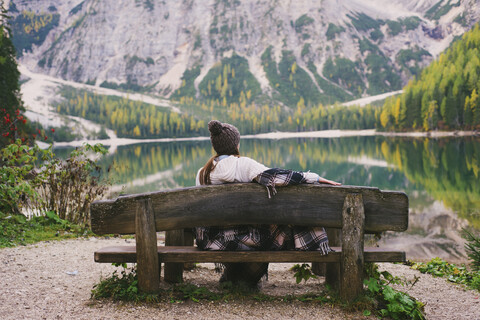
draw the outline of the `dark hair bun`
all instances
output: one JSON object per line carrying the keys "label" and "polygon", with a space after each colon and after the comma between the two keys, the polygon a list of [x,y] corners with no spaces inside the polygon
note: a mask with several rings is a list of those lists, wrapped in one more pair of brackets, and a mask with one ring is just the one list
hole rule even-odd
{"label": "dark hair bun", "polygon": [[210,131],[212,135],[218,135],[222,133],[223,126],[222,123],[216,120],[213,120],[208,123],[209,132]]}

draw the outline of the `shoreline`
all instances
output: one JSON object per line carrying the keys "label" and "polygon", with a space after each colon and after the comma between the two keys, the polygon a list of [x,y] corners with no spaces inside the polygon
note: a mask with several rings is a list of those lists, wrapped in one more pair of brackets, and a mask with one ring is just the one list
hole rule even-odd
{"label": "shoreline", "polygon": [[[298,138],[338,138],[360,136],[380,136],[393,137],[434,138],[455,137],[480,136],[480,132],[472,131],[445,131],[423,132],[380,132],[375,129],[368,129],[366,130],[328,130],[316,131],[294,132],[280,132],[280,131],[250,135],[243,135],[241,139],[267,139],[276,140]],[[107,146],[115,148],[119,146],[139,144],[142,143],[159,143],[172,142],[195,141],[206,141],[210,139],[209,137],[185,137],[181,138],[167,138],[145,139],[119,138],[96,140],[90,140],[86,139],[67,142],[54,142],[55,147],[78,147],[84,145],[85,143],[92,144],[100,143]],[[47,146],[43,141],[40,146]]]}

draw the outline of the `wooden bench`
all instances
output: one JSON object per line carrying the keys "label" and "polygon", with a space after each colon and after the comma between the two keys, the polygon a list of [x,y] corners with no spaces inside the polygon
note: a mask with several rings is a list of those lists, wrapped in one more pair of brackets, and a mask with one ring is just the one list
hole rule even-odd
{"label": "wooden bench", "polygon": [[[277,188],[278,194],[269,200],[265,187],[252,183],[192,187],[167,191],[124,196],[111,200],[95,201],[91,206],[91,230],[98,235],[111,234],[136,234],[136,246],[106,247],[95,252],[95,261],[109,263],[118,262],[136,263],[140,291],[151,292],[158,290],[160,278],[161,263],[165,263],[164,278],[170,282],[182,281],[183,264],[191,262],[300,262],[327,263],[326,281],[338,289],[341,297],[346,300],[352,300],[363,291],[363,270],[365,262],[405,262],[405,253],[377,248],[364,248],[364,234],[388,231],[405,231],[408,226],[408,198],[404,192],[382,191],[376,188],[348,186],[304,185]],[[323,256],[314,251],[202,251],[193,246],[193,239],[188,233],[194,226],[226,226],[240,224],[266,224],[320,226],[341,230],[340,242],[330,239],[335,252]],[[166,246],[157,246],[157,231],[166,231]]]}

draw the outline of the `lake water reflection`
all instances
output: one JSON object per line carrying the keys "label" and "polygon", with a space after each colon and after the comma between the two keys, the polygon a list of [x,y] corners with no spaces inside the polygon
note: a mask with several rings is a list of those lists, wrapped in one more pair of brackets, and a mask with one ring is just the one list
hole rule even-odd
{"label": "lake water reflection", "polygon": [[[241,139],[241,153],[271,167],[279,167],[297,170],[310,170],[330,179],[339,181],[346,185],[360,185],[377,187],[384,190],[398,190],[406,192],[410,201],[410,218],[408,231],[404,233],[388,233],[382,236],[381,244],[405,250],[409,260],[428,260],[437,256],[453,262],[465,261],[464,242],[460,235],[461,228],[470,227],[480,231],[480,183],[478,178],[480,165],[480,139],[476,137],[448,138],[433,139],[429,138],[408,138],[371,136],[367,137],[325,138],[268,140],[254,139]],[[140,193],[194,185],[196,172],[208,159],[212,153],[209,141],[188,141],[184,142],[152,143],[120,147],[105,159],[102,165],[107,166],[114,163],[114,184],[112,197],[121,193]]]}

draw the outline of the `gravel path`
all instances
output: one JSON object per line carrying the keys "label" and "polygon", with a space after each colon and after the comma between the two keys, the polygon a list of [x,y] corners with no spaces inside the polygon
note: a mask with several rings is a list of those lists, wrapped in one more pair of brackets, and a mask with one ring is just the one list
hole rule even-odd
{"label": "gravel path", "polygon": [[[194,317],[200,319],[370,319],[359,313],[348,313],[338,308],[312,303],[271,301],[265,302],[249,301],[164,303],[139,305],[107,302],[98,302],[90,299],[90,292],[94,284],[99,282],[101,276],[108,277],[116,268],[108,264],[98,264],[93,261],[93,252],[104,246],[126,244],[134,245],[134,240],[90,238],[55,242],[46,242],[24,247],[0,249],[0,319],[181,319]],[[404,276],[411,280],[415,275],[420,277],[418,283],[408,291],[412,296],[426,303],[427,319],[480,319],[480,301],[478,292],[466,290],[459,286],[448,283],[445,279],[438,279],[425,275],[401,265],[381,264],[381,268],[386,269],[394,275]],[[323,279],[311,279],[305,284],[297,285],[288,264],[271,264],[268,282],[263,283],[262,292],[267,294],[280,296],[318,291],[323,285]],[[219,275],[214,273],[210,265],[205,263],[191,272],[185,272],[185,278],[190,282],[215,289],[218,285]]]}

